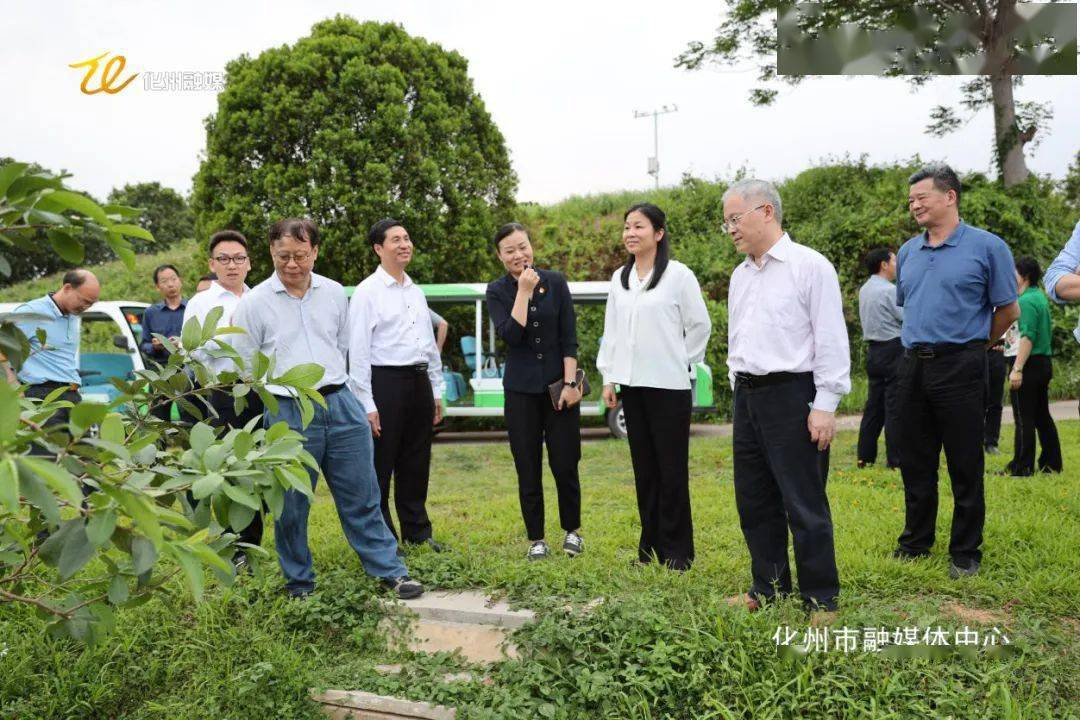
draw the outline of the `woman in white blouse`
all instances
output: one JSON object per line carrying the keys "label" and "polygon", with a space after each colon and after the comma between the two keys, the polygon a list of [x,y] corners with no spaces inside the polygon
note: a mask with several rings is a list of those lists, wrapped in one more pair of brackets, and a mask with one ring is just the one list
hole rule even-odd
{"label": "woman in white blouse", "polygon": [[652,203],[640,203],[630,208],[624,216],[623,242],[630,255],[625,264],[612,275],[606,310],[604,330],[596,365],[604,381],[603,398],[609,409],[617,406],[616,384],[622,399],[634,473],[641,527],[637,559],[643,564],[656,560],[673,570],[688,570],[695,556],[688,482],[688,458],[693,365],[703,360],[712,325],[696,278],[689,268],[670,257],[665,213]]}

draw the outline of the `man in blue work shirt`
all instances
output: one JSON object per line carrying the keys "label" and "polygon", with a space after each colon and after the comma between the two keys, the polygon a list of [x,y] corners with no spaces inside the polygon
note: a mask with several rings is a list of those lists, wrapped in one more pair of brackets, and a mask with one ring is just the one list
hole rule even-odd
{"label": "man in blue work shirt", "polygon": [[987,382],[987,350],[1019,316],[1017,283],[1011,251],[1000,237],[962,222],[959,215],[961,184],[955,172],[945,164],[924,167],[909,178],[909,209],[924,232],[906,241],[897,255],[897,303],[905,309],[901,338],[905,350],[899,373],[901,444],[901,469],[905,490],[906,521],[893,556],[901,559],[927,556],[934,542],[938,499],[938,468],[940,451],[944,448],[954,499],[950,547],[950,577],[957,578],[977,574],[981,560],[982,532],[985,518],[983,432]]}
{"label": "man in blue work shirt", "polygon": [[[18,381],[27,386],[24,396],[41,399],[58,389],[65,388],[59,399],[76,403],[81,401],[79,390],[82,383],[79,368],[80,315],[96,302],[100,294],[100,283],[93,273],[83,269],[74,269],[63,275],[63,285],[59,290],[18,306],[14,312],[40,315],[46,319],[21,321],[16,325],[30,341],[31,351],[17,375]],[[49,426],[68,423],[69,411],[64,409],[55,414],[45,423]],[[45,339],[44,345],[38,340],[37,332],[44,329]],[[34,454],[51,454],[35,446]]]}
{"label": "man in blue work shirt", "polygon": [[162,364],[167,362],[169,354],[167,347],[153,335],[157,334],[178,341],[182,333],[183,319],[187,303],[182,294],[182,281],[175,266],[171,264],[157,266],[153,273],[153,281],[163,299],[145,309],[141,323],[142,329],[140,349],[147,359]]}

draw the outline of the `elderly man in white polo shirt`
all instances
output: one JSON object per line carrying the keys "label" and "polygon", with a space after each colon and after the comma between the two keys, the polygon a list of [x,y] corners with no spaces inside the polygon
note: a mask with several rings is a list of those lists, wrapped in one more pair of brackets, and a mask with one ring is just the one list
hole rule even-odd
{"label": "elderly man in white polo shirt", "polygon": [[729,289],[729,376],[734,389],[734,481],[737,509],[751,557],[752,586],[746,595],[730,599],[754,610],[764,601],[793,592],[786,539],[790,528],[801,597],[808,609],[835,611],[839,587],[830,510],[825,490],[830,446],[835,430],[835,411],[842,396],[850,391],[848,341],[837,274],[828,260],[818,252],[795,242],[783,231],[780,195],[770,183],[750,179],[729,187],[723,197],[724,227],[746,259],[734,269]]}

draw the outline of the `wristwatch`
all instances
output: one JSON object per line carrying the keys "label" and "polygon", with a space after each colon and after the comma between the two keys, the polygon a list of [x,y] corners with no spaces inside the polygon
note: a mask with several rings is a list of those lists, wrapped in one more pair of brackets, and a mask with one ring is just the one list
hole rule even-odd
{"label": "wristwatch", "polygon": [[577,384],[576,379],[572,379],[574,380],[564,381],[564,384],[566,387],[575,388],[577,387]]}

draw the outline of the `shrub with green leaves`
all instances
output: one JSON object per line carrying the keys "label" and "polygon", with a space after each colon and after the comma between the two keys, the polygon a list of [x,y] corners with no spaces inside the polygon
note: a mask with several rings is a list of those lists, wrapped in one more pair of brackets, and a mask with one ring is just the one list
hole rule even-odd
{"label": "shrub with green leaves", "polygon": [[[215,328],[222,310],[211,311],[204,328],[194,317],[185,324],[181,345],[171,345],[168,363],[135,373],[131,380],[112,379],[120,395],[109,404],[61,401],[62,388],[38,403],[5,383],[0,386],[0,570],[0,599],[32,605],[50,619],[50,631],[93,642],[112,627],[114,610],[140,604],[175,575],[183,573],[195,598],[201,598],[207,568],[223,583],[232,583],[234,569],[228,561],[235,531],[245,528],[264,504],[274,518],[281,514],[287,489],[312,495],[308,468],[319,469],[316,462],[303,448],[303,437],[281,422],[264,429],[257,422],[222,432],[201,419],[189,428],[159,419],[150,413],[158,406],[177,402],[196,418],[211,418],[210,392],[231,391],[240,410],[252,391],[274,408],[277,400],[266,389],[267,383],[287,387],[298,397],[306,423],[323,399],[313,388],[324,372],[320,365],[301,365],[275,377],[272,360],[256,353],[250,371],[216,373],[191,354],[200,347],[214,357],[231,357],[243,368],[243,361],[223,338],[237,328]],[[62,409],[69,409],[68,423],[48,423]],[[50,453],[56,461],[28,454],[34,446]]]}

